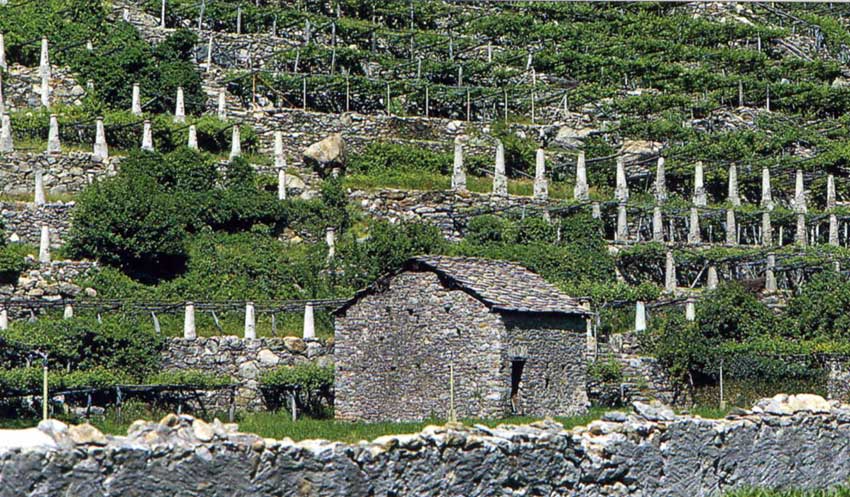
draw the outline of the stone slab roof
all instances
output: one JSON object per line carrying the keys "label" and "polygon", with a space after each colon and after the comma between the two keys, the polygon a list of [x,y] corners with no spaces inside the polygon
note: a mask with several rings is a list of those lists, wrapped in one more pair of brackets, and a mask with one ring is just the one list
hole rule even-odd
{"label": "stone slab roof", "polygon": [[520,265],[512,262],[480,258],[439,256],[421,256],[410,259],[405,266],[409,269],[427,269],[435,272],[483,302],[489,307],[497,311],[578,314],[591,314],[589,310],[582,308],[580,302],[562,293],[558,288],[544,280],[541,276]]}

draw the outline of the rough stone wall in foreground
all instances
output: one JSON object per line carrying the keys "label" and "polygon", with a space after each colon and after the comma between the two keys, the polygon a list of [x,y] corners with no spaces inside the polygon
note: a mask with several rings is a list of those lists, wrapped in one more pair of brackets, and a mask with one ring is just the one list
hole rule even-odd
{"label": "rough stone wall in foreground", "polygon": [[723,420],[678,417],[666,409],[637,404],[634,416],[615,413],[571,432],[552,422],[494,428],[430,427],[418,434],[389,436],[353,445],[320,441],[273,440],[235,432],[235,425],[210,424],[185,416],[169,415],[159,423],[135,422],[126,437],[106,436],[87,425],[68,427],[56,421],[43,422],[38,429],[4,431],[0,440],[0,497],[72,495],[85,496],[206,496],[210,497],[311,496],[317,497],[538,495],[593,497],[607,495],[670,497],[714,495],[730,489],[755,486],[821,488],[846,482],[850,476],[850,406],[833,405],[814,395],[768,398],[752,411]]}

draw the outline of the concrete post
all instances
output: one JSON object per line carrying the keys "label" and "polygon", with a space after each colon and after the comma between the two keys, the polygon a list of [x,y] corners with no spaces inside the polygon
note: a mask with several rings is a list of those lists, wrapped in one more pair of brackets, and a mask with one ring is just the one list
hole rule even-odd
{"label": "concrete post", "polygon": [[195,125],[190,125],[188,129],[188,138],[187,145],[189,149],[198,150],[199,146],[198,145],[197,133],[197,129]]}
{"label": "concrete post", "polygon": [[708,269],[707,277],[707,281],[706,285],[709,290],[715,289],[718,285],[719,280],[717,271],[715,265],[710,265]]}
{"label": "concrete post", "polygon": [[40,74],[45,77],[49,80],[51,76],[50,71],[50,66],[48,46],[48,41],[47,37],[42,37],[41,44],[40,61],[39,66]]}
{"label": "concrete post", "polygon": [[776,263],[774,254],[767,254],[767,266],[765,276],[765,290],[769,293],[773,293],[777,291],[777,283],[775,275],[775,267]]}
{"label": "concrete post", "polygon": [[593,219],[600,219],[601,217],[601,207],[599,203],[594,201],[591,205],[591,214]]}
{"label": "concrete post", "polygon": [[691,207],[690,212],[689,228],[688,237],[688,244],[694,245],[701,243],[701,235],[699,223],[699,213],[697,207]]}
{"label": "concrete post", "polygon": [[637,301],[635,308],[635,321],[634,330],[638,332],[645,331],[647,327],[646,320],[646,309],[644,301]]}
{"label": "concrete post", "polygon": [[328,258],[331,259],[335,256],[335,228],[331,227],[326,227],[326,244],[328,248]]}
{"label": "concrete post", "polygon": [[41,227],[39,249],[39,262],[43,264],[49,264],[51,259],[50,252],[50,248],[49,229],[47,225],[42,225]]}
{"label": "concrete post", "polygon": [[166,26],[166,0],[162,0],[161,3],[160,25],[160,28],[164,29]]}
{"label": "concrete post", "polygon": [[703,163],[699,160],[695,166],[694,193],[693,204],[698,207],[705,207],[707,204],[707,196],[704,185],[704,178]]}
{"label": "concrete post", "polygon": [[7,330],[9,325],[8,316],[8,312],[5,308],[1,308],[3,309],[0,309],[0,330]]}
{"label": "concrete post", "polygon": [[70,303],[66,303],[64,307],[63,315],[63,319],[72,319],[74,314],[73,307]]}
{"label": "concrete post", "polygon": [[664,242],[664,236],[663,221],[662,212],[660,206],[656,205],[653,210],[652,229],[653,237],[653,241],[658,242]]}
{"label": "concrete post", "polygon": [[695,302],[690,299],[685,302],[685,320],[692,322],[696,320]]}
{"label": "concrete post", "polygon": [[765,209],[772,210],[774,206],[773,204],[770,177],[770,170],[765,166],[762,170],[762,188],[761,201],[760,206]]}
{"label": "concrete post", "polygon": [[174,123],[185,123],[186,118],[185,114],[184,93],[182,87],[178,87],[177,89],[176,106],[175,104]]}
{"label": "concrete post", "polygon": [[193,339],[197,338],[195,322],[195,311],[193,302],[186,302],[185,306],[184,317],[184,324],[183,335],[184,339]]}
{"label": "concrete post", "polygon": [[56,154],[61,153],[61,147],[58,123],[58,119],[56,114],[51,114],[49,117],[49,127],[47,145],[47,153],[52,154]]}
{"label": "concrete post", "polygon": [[467,184],[464,166],[463,151],[463,146],[461,142],[456,139],[454,145],[453,170],[451,181],[452,190],[458,192],[463,192],[467,190]]}
{"label": "concrete post", "polygon": [[3,113],[0,119],[0,153],[12,153],[14,150],[10,117],[8,113]]}
{"label": "concrete post", "polygon": [[773,243],[772,231],[771,216],[769,212],[762,212],[762,246],[771,246]]}
{"label": "concrete post", "polygon": [[308,302],[305,307],[304,315],[303,332],[303,339],[315,339],[315,328],[314,317],[313,304],[310,302]]}
{"label": "concrete post", "polygon": [[40,102],[43,107],[49,108],[50,104],[50,80],[48,75],[42,73],[41,77],[40,94]]}
{"label": "concrete post", "polygon": [[495,169],[493,181],[493,195],[504,197],[508,196],[506,171],[505,166],[504,147],[501,141],[497,140]]}
{"label": "concrete post", "polygon": [[232,135],[231,150],[229,155],[229,159],[232,160],[237,157],[241,156],[241,147],[240,126],[236,123],[232,128]]}
{"label": "concrete post", "polygon": [[625,169],[624,158],[620,155],[617,159],[616,181],[615,198],[620,202],[627,202],[629,198],[629,193]]}
{"label": "concrete post", "polygon": [[543,149],[537,149],[536,153],[535,172],[535,176],[533,188],[533,194],[535,199],[542,201],[548,199],[548,181],[545,174],[545,154]]}
{"label": "concrete post", "polygon": [[255,312],[254,303],[250,301],[246,303],[245,313],[244,332],[244,338],[249,339],[256,339],[256,331]]}
{"label": "concrete post", "polygon": [[5,104],[5,100],[3,94],[3,88],[2,69],[0,69],[0,115],[1,115],[6,112]]}
{"label": "concrete post", "polygon": [[278,200],[284,200],[287,198],[286,187],[286,168],[285,164],[278,169]]}
{"label": "concrete post", "polygon": [[6,61],[5,50],[5,45],[4,36],[2,32],[0,32],[0,70],[5,71],[9,68]]}
{"label": "concrete post", "polygon": [[829,219],[829,235],[828,242],[830,246],[839,246],[839,242],[838,223],[837,218],[835,214],[830,214]]}
{"label": "concrete post", "polygon": [[213,38],[212,33],[209,37],[207,47],[206,70],[210,71],[212,67],[212,58],[213,42]]}
{"label": "concrete post", "polygon": [[89,94],[93,94],[95,89],[94,82],[94,80],[90,79],[89,78],[86,82],[86,89],[88,93]]}
{"label": "concrete post", "polygon": [[665,172],[665,160],[662,156],[657,159],[655,186],[655,194],[656,202],[661,203],[665,202],[667,200],[667,196]]}
{"label": "concrete post", "polygon": [[804,184],[803,171],[799,169],[796,171],[795,184],[794,211],[799,214],[807,212],[806,200],[805,197]]}
{"label": "concrete post", "polygon": [[46,197],[44,188],[43,177],[43,172],[41,168],[37,167],[34,172],[35,184],[34,198],[34,202],[37,206],[40,205],[44,205],[46,202]]}
{"label": "concrete post", "polygon": [[589,200],[589,189],[587,180],[585,151],[580,151],[577,159],[576,170],[576,182],[574,188],[574,199],[580,201],[585,201]]}
{"label": "concrete post", "polygon": [[836,194],[834,176],[833,174],[829,174],[827,180],[827,186],[826,209],[831,210],[835,208],[836,204]]}
{"label": "concrete post", "polygon": [[134,83],[132,89],[131,113],[136,116],[141,116],[142,114],[141,102],[140,87],[139,83]]}
{"label": "concrete post", "polygon": [[737,245],[737,229],[736,224],[735,213],[733,209],[726,209],[725,243],[728,245]]}
{"label": "concrete post", "polygon": [[617,223],[615,235],[615,241],[619,241],[622,242],[628,240],[628,234],[627,213],[626,206],[623,202],[618,205],[617,216]]}
{"label": "concrete post", "polygon": [[805,246],[807,243],[807,236],[806,229],[805,214],[801,213],[797,213],[797,218],[795,238],[795,244],[801,246]]}
{"label": "concrete post", "polygon": [[734,206],[740,206],[741,203],[738,189],[737,172],[737,166],[733,163],[729,166],[728,179],[728,201]]}
{"label": "concrete post", "polygon": [[665,292],[675,292],[677,286],[676,275],[675,263],[672,251],[667,251],[666,255],[665,272]]}
{"label": "concrete post", "polygon": [[219,89],[218,100],[217,113],[219,120],[227,120],[226,98],[225,89]]}
{"label": "concrete post", "polygon": [[143,132],[141,150],[152,151],[154,150],[152,138],[152,129],[150,120],[145,120],[143,123]]}
{"label": "concrete post", "polygon": [[286,167],[286,162],[284,154],[283,135],[282,131],[278,130],[274,134],[274,155],[275,167],[279,169]]}
{"label": "concrete post", "polygon": [[108,147],[105,136],[105,132],[103,120],[103,116],[96,119],[96,137],[93,152],[93,158],[100,160],[104,160],[108,158]]}

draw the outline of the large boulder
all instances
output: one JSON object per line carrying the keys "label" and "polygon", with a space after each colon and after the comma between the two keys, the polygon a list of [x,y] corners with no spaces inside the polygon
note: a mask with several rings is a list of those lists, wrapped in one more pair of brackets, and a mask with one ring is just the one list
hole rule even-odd
{"label": "large boulder", "polygon": [[304,151],[303,156],[305,162],[316,170],[322,175],[335,174],[341,171],[345,165],[345,143],[340,133],[335,133],[320,141],[312,144]]}

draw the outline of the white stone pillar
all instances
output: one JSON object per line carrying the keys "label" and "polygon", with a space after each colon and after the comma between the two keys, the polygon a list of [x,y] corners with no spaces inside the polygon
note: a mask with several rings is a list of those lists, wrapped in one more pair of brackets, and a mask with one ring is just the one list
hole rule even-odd
{"label": "white stone pillar", "polygon": [[667,199],[665,166],[665,160],[663,157],[659,157],[657,161],[655,184],[655,196],[656,202],[661,203],[665,202]]}
{"label": "white stone pillar", "polygon": [[694,193],[693,204],[698,207],[705,207],[707,204],[707,196],[704,185],[704,178],[703,163],[699,160],[695,165],[694,188]]}
{"label": "white stone pillar", "polygon": [[672,251],[667,251],[666,255],[665,268],[665,292],[675,292],[677,286],[676,275],[675,262]]}
{"label": "white stone pillar", "polygon": [[618,205],[617,216],[617,222],[615,236],[615,241],[623,242],[628,240],[628,231],[627,214],[626,205],[622,203]]}
{"label": "white stone pillar", "polygon": [[593,219],[600,219],[601,217],[601,207],[599,203],[600,202],[592,202],[591,207],[591,214]]}
{"label": "white stone pillar", "polygon": [[283,134],[281,130],[277,130],[274,134],[274,153],[275,167],[277,168],[286,167],[286,162],[284,154]]}
{"label": "white stone pillar", "polygon": [[45,74],[41,74],[40,97],[40,102],[43,107],[49,108],[50,104],[50,78]]}
{"label": "white stone pillar", "polygon": [[197,338],[195,322],[195,313],[194,304],[191,302],[186,302],[185,307],[184,316],[184,320],[183,339],[193,339]]}
{"label": "white stone pillar", "polygon": [[493,195],[497,196],[506,197],[508,194],[505,162],[504,147],[501,141],[497,139],[495,168],[493,182]]}
{"label": "white stone pillar", "polygon": [[717,288],[719,280],[717,271],[716,266],[710,265],[708,269],[707,276],[707,281],[706,285],[709,290]]}
{"label": "white stone pillar", "polygon": [[804,182],[803,171],[797,168],[795,178],[795,188],[794,207],[794,211],[799,214],[807,212],[806,199],[805,200]]}
{"label": "white stone pillar", "polygon": [[218,99],[218,103],[217,114],[220,120],[227,120],[226,97],[225,89],[219,89]]}
{"label": "white stone pillar", "polygon": [[769,293],[773,293],[777,291],[777,283],[775,275],[775,267],[776,263],[774,254],[767,254],[767,266],[765,276],[765,290]]}
{"label": "white stone pillar", "polygon": [[93,157],[98,160],[104,160],[108,158],[108,146],[106,141],[103,117],[98,117],[96,120],[96,136],[93,151]]}
{"label": "white stone pillar", "polygon": [[66,303],[64,307],[63,315],[63,319],[69,319],[73,318],[74,314],[73,307],[70,303]]}
{"label": "white stone pillar", "polygon": [[460,192],[465,192],[467,189],[467,181],[464,167],[463,148],[461,141],[456,139],[454,143],[453,172],[452,171],[451,186],[453,191]]}
{"label": "white stone pillar", "polygon": [[1,68],[0,70],[0,115],[1,115],[6,112],[5,101],[3,93],[3,83],[2,74],[3,72]]}
{"label": "white stone pillar", "polygon": [[691,207],[690,212],[689,228],[688,237],[688,243],[693,245],[701,243],[701,235],[699,223],[699,213],[697,207]]}
{"label": "white stone pillar", "polygon": [[736,164],[732,163],[729,167],[728,174],[728,201],[734,206],[740,206],[741,204],[738,188],[737,173],[737,168]]}
{"label": "white stone pillar", "polygon": [[132,88],[132,92],[131,113],[136,116],[141,116],[142,114],[141,102],[140,87],[139,83],[135,83]]}
{"label": "white stone pillar", "polygon": [[152,129],[150,120],[145,120],[143,123],[143,132],[141,150],[152,151],[154,150],[152,136]]}
{"label": "white stone pillar", "polygon": [[660,206],[656,205],[653,210],[652,227],[653,241],[658,242],[664,242],[664,236],[663,219],[662,212]]}
{"label": "white stone pillar", "polygon": [[646,318],[646,309],[644,301],[637,301],[635,308],[635,320],[634,331],[640,332],[641,331],[645,331],[647,327]]}
{"label": "white stone pillar", "polygon": [[199,150],[198,149],[197,129],[195,125],[190,125],[188,129],[188,140],[187,144],[188,148],[195,150]]}
{"label": "white stone pillar", "polygon": [[240,157],[242,152],[241,147],[240,127],[237,123],[232,128],[232,133],[231,150],[229,155],[229,159],[232,160],[237,157]]}
{"label": "white stone pillar", "polygon": [[335,228],[331,227],[326,227],[326,244],[328,248],[328,259],[335,257],[335,239],[336,241],[335,232]]}
{"label": "white stone pillar", "polygon": [[828,242],[830,246],[839,246],[839,242],[838,223],[837,218],[835,214],[830,214],[829,219],[829,233]]}
{"label": "white stone pillar", "polygon": [[827,186],[826,209],[831,210],[835,208],[836,204],[836,194],[834,176],[833,174],[829,174],[827,178]]}
{"label": "white stone pillar", "polygon": [[797,218],[795,238],[795,244],[801,246],[805,246],[807,243],[807,238],[806,227],[805,214],[801,213],[797,213]]}
{"label": "white stone pillar", "polygon": [[162,0],[161,3],[160,25],[160,28],[164,29],[166,26],[166,0]]}
{"label": "white stone pillar", "polygon": [[61,153],[61,147],[58,122],[58,118],[56,114],[51,114],[49,117],[49,127],[47,145],[47,153],[54,154]]}
{"label": "white stone pillar", "polygon": [[580,151],[577,159],[576,168],[576,182],[574,188],[574,199],[578,201],[585,201],[589,200],[589,190],[586,169],[586,160],[584,151]]}
{"label": "white stone pillar", "polygon": [[7,330],[9,325],[8,314],[8,313],[7,309],[3,308],[1,309],[0,310],[0,330]]}
{"label": "white stone pillar", "polygon": [[737,231],[735,215],[735,211],[731,208],[726,210],[725,242],[728,245],[737,245]]}
{"label": "white stone pillar", "polygon": [[8,68],[6,60],[5,51],[5,47],[4,34],[0,31],[0,70],[5,72]]}
{"label": "white stone pillar", "polygon": [[49,264],[51,259],[50,250],[50,246],[49,229],[47,225],[42,225],[41,228],[39,248],[39,262],[42,264]]}
{"label": "white stone pillar", "polygon": [[253,302],[248,301],[246,304],[245,312],[244,333],[244,338],[249,339],[256,339],[256,333],[255,310]]}
{"label": "white stone pillar", "polygon": [[37,205],[44,205],[46,202],[46,198],[43,179],[43,172],[40,167],[36,167],[34,171],[35,188],[34,193],[34,203]]}
{"label": "white stone pillar", "polygon": [[8,113],[3,113],[0,119],[0,153],[12,153],[14,150],[10,117]]}
{"label": "white stone pillar", "polygon": [[303,339],[315,339],[315,328],[314,315],[313,304],[310,302],[308,302],[305,307],[304,315],[303,332]]}
{"label": "white stone pillar", "polygon": [[208,39],[207,51],[206,66],[207,71],[210,71],[212,68],[212,61],[213,41],[213,37],[211,33]]}
{"label": "white stone pillar", "polygon": [[278,200],[284,200],[287,198],[286,185],[286,169],[285,165],[278,169]]}
{"label": "white stone pillar", "polygon": [[762,212],[762,246],[770,246],[773,244],[772,229],[771,217],[770,212]]}
{"label": "white stone pillar", "polygon": [[545,174],[545,155],[544,150],[541,148],[536,150],[535,173],[535,177],[533,187],[533,195],[536,200],[546,200],[548,197],[548,181]]}
{"label": "white stone pillar", "polygon": [[185,113],[184,95],[182,87],[178,87],[177,89],[176,106],[175,104],[174,123],[185,123],[186,118]]}
{"label": "white stone pillar", "polygon": [[685,302],[685,320],[692,322],[696,320],[696,315],[695,304],[694,300],[690,299]]}
{"label": "white stone pillar", "polygon": [[762,170],[762,183],[761,204],[760,202],[761,207],[770,210],[772,210],[774,206],[773,204],[770,177],[770,170],[765,166]]}
{"label": "white stone pillar", "polygon": [[617,159],[615,199],[621,202],[627,202],[629,198],[629,193],[625,169],[624,158],[620,155]]}
{"label": "white stone pillar", "polygon": [[48,45],[48,41],[47,37],[42,37],[41,44],[40,62],[39,65],[40,74],[47,77],[49,80],[51,76],[50,71],[50,66]]}

